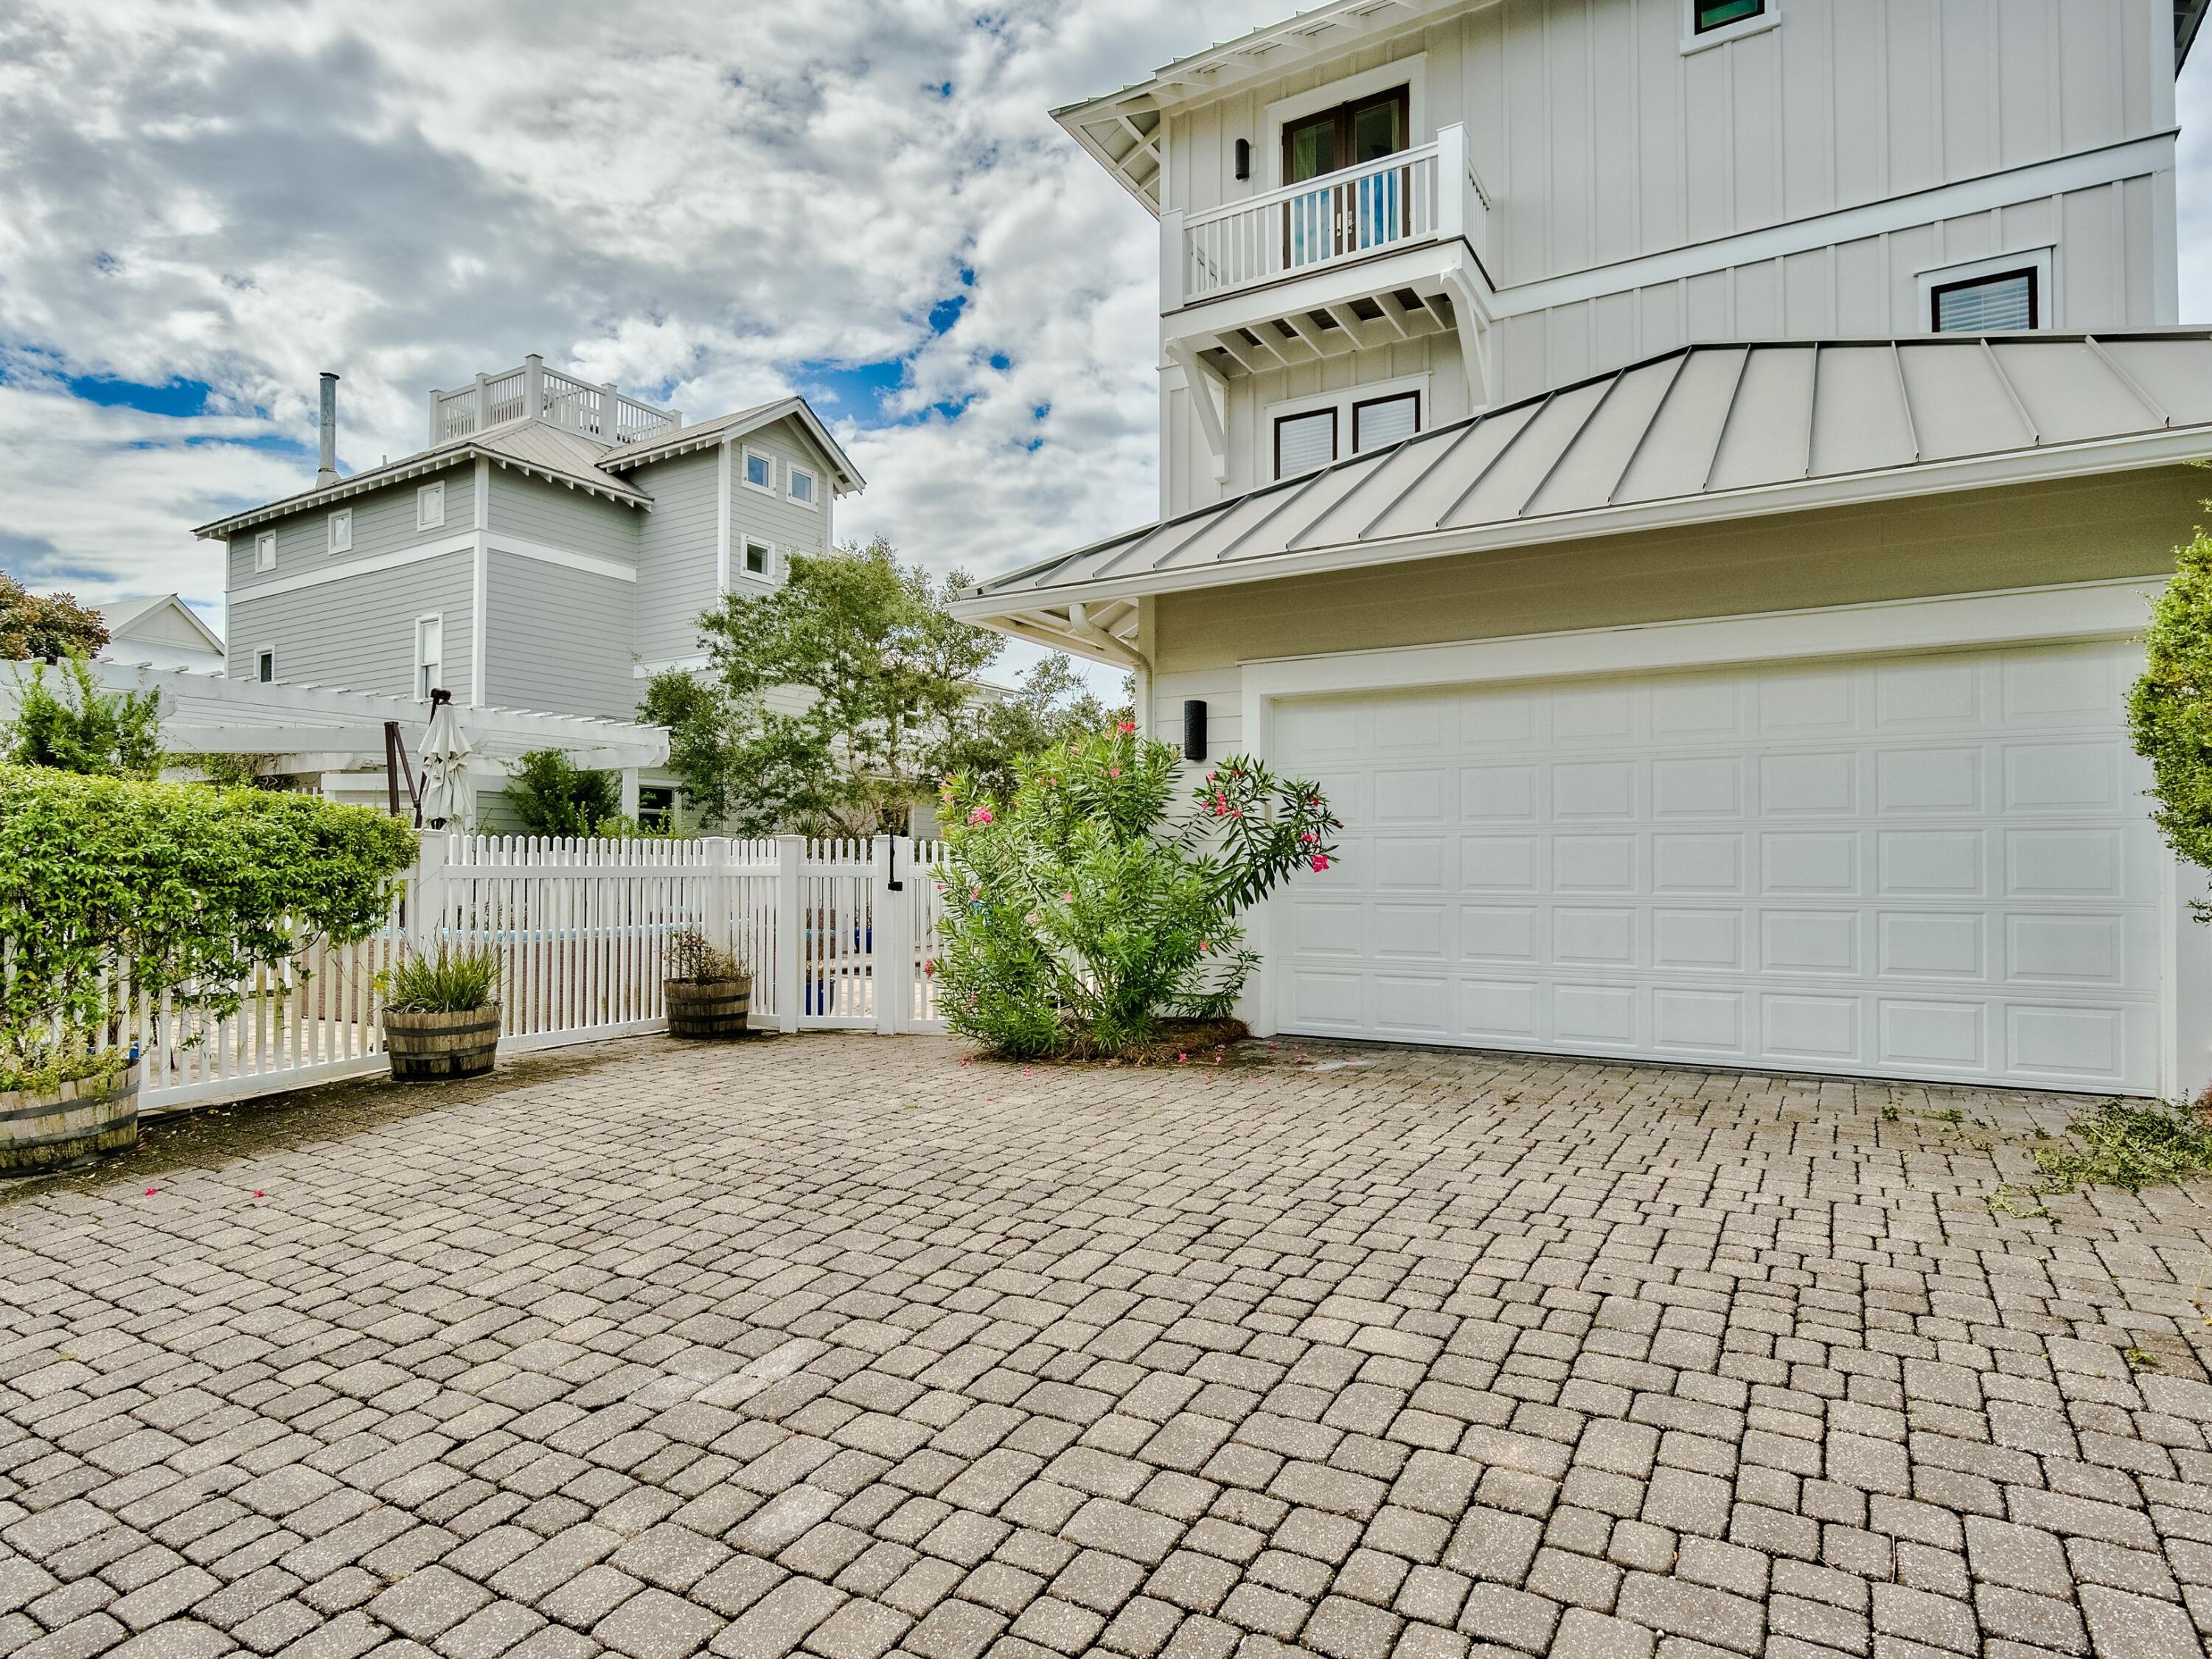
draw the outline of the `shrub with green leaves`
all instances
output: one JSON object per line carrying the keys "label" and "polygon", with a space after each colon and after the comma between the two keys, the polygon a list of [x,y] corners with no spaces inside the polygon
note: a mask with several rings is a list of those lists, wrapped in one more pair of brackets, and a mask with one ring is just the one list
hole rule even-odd
{"label": "shrub with green leaves", "polygon": [[234,1011],[254,970],[282,963],[317,938],[341,943],[368,935],[386,921],[399,875],[414,861],[416,838],[408,828],[379,812],[300,795],[146,782],[0,764],[0,938],[11,953],[9,973],[0,975],[0,1040],[21,1045],[40,1039],[52,1020],[78,1032],[98,1029],[111,1015],[106,976],[125,962],[142,990],[199,994],[218,1016]]}
{"label": "shrub with green leaves", "polygon": [[151,780],[161,767],[159,692],[107,691],[101,686],[83,655],[70,655],[54,666],[51,683],[48,665],[39,664],[27,675],[15,669],[15,708],[12,717],[0,726],[0,761],[21,766],[49,768],[84,775]]}
{"label": "shrub with green leaves", "polygon": [[937,976],[949,1025],[1006,1057],[1113,1054],[1137,1049],[1156,1037],[1164,1018],[1225,1018],[1258,958],[1246,946],[1237,917],[1297,871],[1328,869],[1340,823],[1313,783],[1279,781],[1258,762],[1234,757],[1209,771],[1190,795],[1186,814],[1170,821],[1178,787],[1178,755],[1170,745],[1137,738],[1131,722],[1050,750],[1020,763],[1011,798],[999,798],[962,776],[946,785],[946,857],[936,874],[946,896],[943,949],[927,969]]}
{"label": "shrub with green leaves", "polygon": [[395,967],[378,975],[378,985],[388,1010],[411,1012],[463,1013],[489,1006],[496,998],[501,967],[498,954],[491,948],[441,945],[435,954],[418,953],[406,957]]}
{"label": "shrub with green leaves", "polygon": [[621,816],[621,781],[614,773],[579,769],[561,750],[541,750],[524,753],[510,767],[505,793],[508,806],[532,835],[565,838],[593,836]]}
{"label": "shrub with green leaves", "polygon": [[2212,533],[2199,527],[2191,542],[2176,550],[2176,570],[2154,606],[2144,640],[2146,668],[2130,694],[2129,712],[2134,747],[2153,765],[2155,823],[2175,854],[2197,866],[2212,869]]}

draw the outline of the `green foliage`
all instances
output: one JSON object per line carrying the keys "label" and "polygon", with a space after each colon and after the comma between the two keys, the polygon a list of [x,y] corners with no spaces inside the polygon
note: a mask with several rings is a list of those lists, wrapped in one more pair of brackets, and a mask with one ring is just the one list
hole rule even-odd
{"label": "green foliage", "polygon": [[1068,656],[1055,652],[1036,662],[1019,677],[1010,696],[976,696],[946,744],[939,775],[966,774],[979,789],[1004,799],[1014,793],[1018,767],[1024,757],[1059,747],[1133,717],[1133,684],[1125,677],[1122,706],[1110,709],[1091,690]]}
{"label": "green foliage", "polygon": [[219,1015],[235,1009],[242,997],[238,985],[259,967],[279,963],[318,936],[339,943],[367,935],[386,920],[397,878],[414,860],[413,832],[383,814],[300,795],[146,782],[0,765],[0,937],[13,947],[12,974],[0,979],[0,1034],[13,1034],[18,1046],[57,1018],[73,1030],[95,1030],[110,1013],[103,975],[126,961],[139,988],[155,994],[197,987]]}
{"label": "green foliage", "polygon": [[2039,1134],[2031,1155],[2039,1175],[2037,1181],[2001,1187],[1991,1204],[2002,1212],[2027,1217],[2047,1214],[2040,1198],[2101,1184],[2136,1193],[2148,1186],[2174,1184],[2191,1177],[2212,1174],[2212,1110],[2191,1104],[2140,1104],[2111,1100],[2074,1119],[2062,1138]]}
{"label": "green foliage", "polygon": [[532,835],[557,837],[586,837],[601,832],[600,826],[620,817],[620,782],[615,773],[580,770],[560,750],[541,750],[523,754],[510,767],[505,799]]}
{"label": "green foliage", "polygon": [[717,947],[697,930],[686,930],[671,940],[668,977],[674,981],[703,983],[749,980],[751,976],[750,966],[735,952]]}
{"label": "green foliage", "polygon": [[[821,556],[793,555],[784,585],[766,595],[732,593],[700,621],[710,665],[703,678],[673,670],[650,681],[641,713],[671,731],[671,766],[684,781],[696,811],[744,836],[797,832],[853,837],[904,830],[908,811],[946,772],[950,742],[970,719],[978,673],[997,657],[1003,642],[994,632],[952,620],[945,606],[965,577],[935,582],[921,566],[901,566],[892,548],[880,539]],[[795,713],[770,704],[790,701],[793,687],[807,706]]]}
{"label": "green foliage", "polygon": [[27,679],[17,671],[15,714],[0,727],[0,762],[21,766],[49,768],[82,775],[149,780],[157,775],[161,764],[159,695],[156,691],[110,693],[102,689],[83,654],[70,654],[54,670],[56,684],[49,685],[47,665],[35,665]]}
{"label": "green foliage", "polygon": [[2155,823],[2177,854],[2201,866],[2212,868],[2212,534],[2199,527],[2190,543],[2176,550],[2176,570],[2154,608],[2144,641],[2146,668],[2130,694],[2129,713],[2134,746],[2153,765]]}
{"label": "green foliage", "polygon": [[376,977],[387,1009],[415,1012],[465,1012],[489,1006],[495,999],[500,975],[500,959],[493,949],[441,946],[436,955],[412,954]]}
{"label": "green foliage", "polygon": [[16,1092],[51,1094],[70,1082],[106,1084],[120,1074],[127,1057],[127,1050],[116,1047],[96,1049],[88,1047],[81,1032],[59,1040],[45,1040],[27,1033],[0,1033],[0,1094]]}
{"label": "green foliage", "polygon": [[248,753],[216,752],[172,754],[166,758],[171,766],[198,771],[206,783],[221,787],[248,787],[274,789],[286,787],[286,776],[277,769],[283,757],[279,753]]}
{"label": "green foliage", "polygon": [[1245,947],[1237,916],[1300,868],[1328,869],[1340,823],[1312,783],[1279,781],[1256,762],[1234,757],[1205,775],[1179,823],[1168,822],[1177,785],[1178,756],[1168,744],[1138,738],[1128,722],[1022,761],[1011,796],[994,795],[963,776],[945,786],[947,856],[936,875],[947,896],[943,950],[933,964],[951,1028],[1009,1057],[1129,1053],[1156,1037],[1163,1018],[1224,1018],[1258,957]]}
{"label": "green foliage", "polygon": [[15,580],[0,572],[0,659],[58,659],[70,655],[94,656],[109,642],[109,632],[98,612],[78,604],[70,593],[40,597],[30,593]]}

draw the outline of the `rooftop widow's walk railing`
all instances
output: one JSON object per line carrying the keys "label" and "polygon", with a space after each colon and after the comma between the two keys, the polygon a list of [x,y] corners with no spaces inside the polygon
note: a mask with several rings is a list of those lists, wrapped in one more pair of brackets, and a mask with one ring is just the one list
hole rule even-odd
{"label": "rooftop widow's walk railing", "polygon": [[649,442],[675,434],[684,424],[680,411],[661,408],[623,394],[612,383],[592,383],[544,367],[541,357],[534,353],[515,369],[477,376],[473,385],[455,390],[433,390],[429,394],[429,441],[434,447],[524,416],[544,419],[609,444]]}

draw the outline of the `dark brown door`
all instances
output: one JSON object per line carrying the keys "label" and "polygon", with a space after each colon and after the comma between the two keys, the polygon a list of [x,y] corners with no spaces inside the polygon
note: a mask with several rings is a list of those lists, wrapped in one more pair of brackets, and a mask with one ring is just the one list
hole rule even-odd
{"label": "dark brown door", "polygon": [[[1408,148],[1409,89],[1402,87],[1362,100],[1353,100],[1286,125],[1283,131],[1285,183],[1297,185],[1389,156]],[[1292,268],[1401,236],[1406,183],[1401,169],[1356,188],[1330,187],[1295,197],[1287,205],[1284,230],[1284,264]]]}

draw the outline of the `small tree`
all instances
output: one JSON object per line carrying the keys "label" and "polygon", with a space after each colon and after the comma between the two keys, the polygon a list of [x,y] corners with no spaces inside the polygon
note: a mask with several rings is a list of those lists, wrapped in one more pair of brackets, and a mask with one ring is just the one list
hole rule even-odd
{"label": "small tree", "polygon": [[1011,797],[1016,787],[1018,769],[1024,757],[1056,749],[1132,718],[1134,684],[1125,676],[1121,706],[1110,708],[1091,690],[1067,655],[1054,652],[1036,662],[1019,677],[1010,696],[979,696],[947,745],[943,772],[967,774],[975,787],[996,797]]}
{"label": "small tree", "polygon": [[741,836],[795,832],[854,836],[903,830],[908,810],[945,774],[949,746],[972,717],[979,675],[1003,647],[997,634],[951,618],[945,605],[966,579],[957,574],[937,582],[921,566],[901,566],[890,545],[881,539],[821,556],[793,555],[784,585],[767,595],[732,594],[700,620],[710,665],[703,678],[675,670],[650,681],[642,714],[671,731],[671,763],[702,818],[723,821]]}
{"label": "small tree", "polygon": [[94,655],[109,642],[109,631],[98,611],[79,605],[71,594],[33,595],[12,577],[0,572],[0,659],[57,659],[71,654]]}
{"label": "small tree", "polygon": [[505,793],[507,804],[532,835],[556,837],[585,837],[599,833],[602,825],[619,817],[621,786],[615,774],[580,769],[559,750],[544,750],[525,753],[511,765]]}
{"label": "small tree", "polygon": [[2190,543],[2176,550],[2176,571],[2154,606],[2144,641],[2146,668],[2131,691],[2129,711],[2134,747],[2153,766],[2155,822],[2175,854],[2201,866],[2212,868],[2212,534],[2199,527]]}
{"label": "small tree", "polygon": [[1205,775],[1180,823],[1169,823],[1179,759],[1169,744],[1136,738],[1132,721],[1022,762],[1011,797],[994,796],[964,777],[945,786],[947,854],[937,877],[947,896],[943,950],[930,969],[939,977],[949,1024],[1000,1054],[1015,1057],[1124,1052],[1153,1039],[1164,1018],[1226,1018],[1257,959],[1245,946],[1238,916],[1300,868],[1328,869],[1339,823],[1314,784],[1279,781],[1257,762],[1231,757]]}
{"label": "small tree", "polygon": [[109,693],[101,688],[81,652],[65,656],[49,685],[46,664],[34,667],[27,680],[17,672],[17,705],[14,716],[0,727],[0,760],[20,766],[46,768],[82,775],[144,780],[156,776],[161,765],[159,694],[155,691]]}

